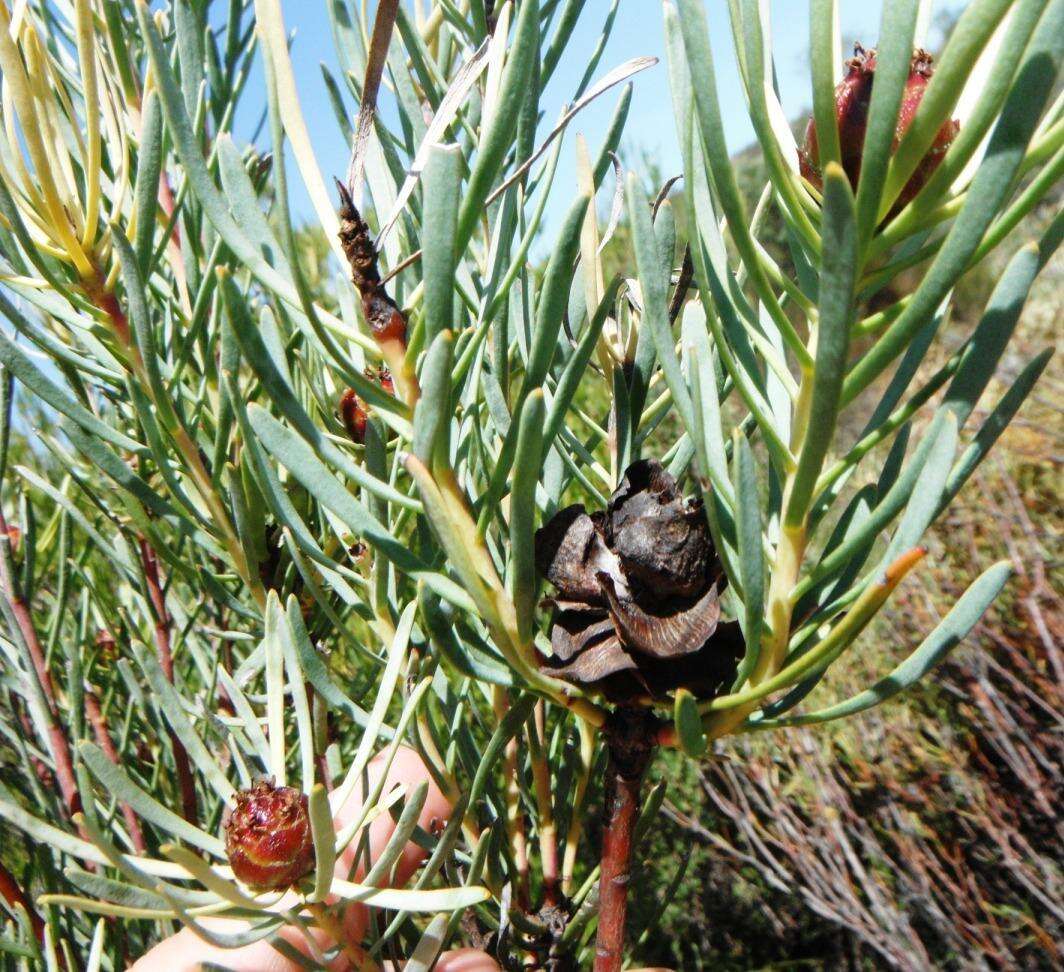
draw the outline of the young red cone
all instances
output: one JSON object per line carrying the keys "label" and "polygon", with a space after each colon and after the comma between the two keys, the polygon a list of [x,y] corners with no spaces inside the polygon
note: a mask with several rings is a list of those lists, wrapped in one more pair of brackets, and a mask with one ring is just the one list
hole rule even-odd
{"label": "young red cone", "polygon": [[291,886],[311,871],[314,863],[314,850],[306,795],[293,788],[275,786],[271,780],[260,780],[255,786],[237,793],[235,806],[228,815],[225,825],[226,850],[234,875],[243,883],[256,890],[280,890]]}
{"label": "young red cone", "polygon": [[[855,43],[854,57],[847,61],[847,73],[835,90],[836,121],[838,126],[842,165],[855,192],[858,183],[877,59],[876,49],[867,50]],[[933,72],[933,57],[923,49],[917,49],[913,54],[910,70],[898,115],[892,147],[894,152],[912,122]],[[894,204],[888,218],[895,215],[916,196],[938,166],[959,131],[959,123],[953,119],[943,123],[932,145],[911,176]],[[822,188],[822,174],[815,120],[811,118],[807,125],[803,147],[799,151],[800,170],[803,177],[818,188]]]}
{"label": "young red cone", "polygon": [[341,418],[349,437],[356,444],[364,444],[368,415],[362,402],[352,388],[347,388],[341,397],[339,407]]}

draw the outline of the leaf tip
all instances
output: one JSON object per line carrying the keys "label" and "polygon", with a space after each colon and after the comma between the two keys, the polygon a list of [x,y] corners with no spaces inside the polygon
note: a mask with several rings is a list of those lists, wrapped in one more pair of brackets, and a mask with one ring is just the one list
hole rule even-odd
{"label": "leaf tip", "polygon": [[927,555],[929,549],[925,546],[917,546],[899,555],[886,569],[884,575],[884,584],[891,586],[895,585],[914,567]]}

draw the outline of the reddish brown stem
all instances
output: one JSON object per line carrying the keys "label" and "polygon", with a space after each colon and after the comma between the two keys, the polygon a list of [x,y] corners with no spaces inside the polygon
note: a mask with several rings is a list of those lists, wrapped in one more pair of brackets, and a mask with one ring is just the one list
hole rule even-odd
{"label": "reddish brown stem", "polygon": [[107,314],[124,348],[131,344],[131,334],[128,319],[118,302],[116,295],[106,288],[103,278],[99,276],[83,281],[84,290],[91,301]]}
{"label": "reddish brown stem", "polygon": [[[17,716],[25,738],[30,739],[35,735],[35,730],[31,719],[21,698],[12,691],[9,695],[10,706]],[[50,767],[39,757],[33,756],[31,759],[39,782],[45,791],[52,790],[55,786],[55,777]]]}
{"label": "reddish brown stem", "polygon": [[0,581],[27,649],[46,704],[45,718],[47,723],[47,745],[52,757],[61,793],[68,815],[72,816],[80,811],[80,800],[76,785],[69,743],[58,719],[58,711],[53,684],[28,606],[24,600],[10,569],[10,543],[6,519],[0,510],[0,543],[8,544],[7,555],[0,557]]}
{"label": "reddish brown stem", "polygon": [[155,621],[154,630],[158,659],[168,681],[173,682],[173,665],[169,631],[170,619],[166,606],[155,553],[145,539],[141,538],[139,542],[141,559],[147,583],[149,598],[153,609]]}
{"label": "reddish brown stem", "polygon": [[[167,681],[174,682],[172,651],[170,636],[170,618],[166,606],[155,553],[145,539],[141,538],[139,543],[141,560],[145,575],[150,600],[155,618],[154,630],[158,659]],[[173,731],[169,733],[182,804],[182,815],[191,823],[197,823],[197,809],[194,779],[188,752]]]}
{"label": "reddish brown stem", "polygon": [[656,747],[657,725],[652,716],[641,709],[621,707],[612,714],[604,727],[609,747],[599,890],[599,911],[594,972],[620,972],[623,959],[626,928],[628,891],[635,825],[638,819],[643,778]]}
{"label": "reddish brown stem", "polygon": [[4,865],[0,862],[0,894],[11,907],[20,906],[25,910],[29,918],[33,933],[38,942],[42,942],[44,937],[44,923],[41,917],[34,909],[25,893],[15,878]]}
{"label": "reddish brown stem", "polygon": [[[85,697],[86,715],[92,727],[97,744],[111,762],[116,765],[120,765],[119,757],[111,738],[107,723],[98,699],[94,692],[86,690]],[[146,846],[139,820],[129,803],[122,801],[120,805],[134,849],[139,854],[145,854]]]}

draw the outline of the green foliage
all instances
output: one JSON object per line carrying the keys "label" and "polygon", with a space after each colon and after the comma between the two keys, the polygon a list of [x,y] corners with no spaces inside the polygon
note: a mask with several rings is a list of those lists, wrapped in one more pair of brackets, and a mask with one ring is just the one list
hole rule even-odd
{"label": "green foliage", "polygon": [[[795,141],[779,105],[761,5],[730,4],[739,68],[765,171],[754,214],[724,140],[703,3],[663,4],[670,79],[684,166],[682,219],[664,197],[652,207],[636,174],[617,171],[631,247],[619,274],[607,274],[602,232],[595,204],[621,137],[631,92],[623,88],[605,142],[593,157],[580,145],[577,186],[554,185],[558,155],[582,108],[651,65],[645,57],[599,72],[616,7],[610,8],[585,75],[556,125],[542,124],[545,88],[589,3],[456,4],[443,0],[364,23],[364,4],[328,5],[343,76],[328,79],[332,104],[353,147],[350,192],[369,224],[329,197],[295,87],[279,0],[149,7],[138,0],[75,3],[0,6],[0,64],[7,92],[0,161],[4,403],[0,543],[5,758],[0,815],[24,843],[35,905],[13,904],[0,947],[48,968],[120,968],[180,924],[224,948],[300,933],[355,901],[393,912],[366,934],[367,966],[402,954],[427,967],[447,944],[486,943],[507,964],[560,952],[585,965],[594,951],[596,865],[584,818],[600,800],[608,699],[540,670],[550,644],[535,568],[534,530],[573,498],[602,505],[634,458],[654,454],[701,495],[748,649],[725,695],[640,699],[661,717],[660,742],[698,756],[720,737],[833,720],[878,705],[934,668],[976,623],[1008,577],[1008,565],[989,566],[913,650],[840,694],[797,709],[870,624],[923,553],[924,536],[1002,434],[1049,360],[1039,349],[985,416],[977,410],[1035,279],[1061,240],[1057,222],[1012,260],[980,321],[929,379],[919,369],[949,318],[950,294],[1055,184],[1061,151],[1062,4],[978,0],[956,26],[914,125],[892,155],[894,121],[919,5],[885,4],[882,81],[874,90],[866,161],[855,193],[837,165],[827,165],[823,194],[798,177]],[[220,828],[236,791],[267,774],[308,794],[316,866],[290,900],[242,886],[227,866]],[[990,140],[957,139],[942,164],[952,177],[884,221],[929,140],[975,78],[988,85],[972,114]],[[378,752],[386,765],[412,749],[455,809],[450,823],[429,833],[419,823],[426,786],[388,789],[381,774],[354,820],[332,821]],[[835,74],[830,3],[812,3],[814,111],[824,121]],[[231,127],[249,82],[266,91],[269,156],[239,145]],[[396,819],[393,836],[359,881],[333,867],[384,812]],[[308,189],[319,226],[295,227],[288,203],[289,157]],[[429,855],[412,887],[389,887],[390,870],[411,840]],[[637,834],[650,834],[666,793],[661,785],[647,795]],[[395,98],[395,125],[374,110],[382,71]],[[912,285],[876,310],[867,301],[909,272]],[[567,200],[560,227],[543,226],[551,192]],[[545,269],[528,262],[529,245],[542,233],[551,253]],[[660,889],[665,900],[682,884],[682,867]],[[1006,27],[1023,52],[991,42]]]}

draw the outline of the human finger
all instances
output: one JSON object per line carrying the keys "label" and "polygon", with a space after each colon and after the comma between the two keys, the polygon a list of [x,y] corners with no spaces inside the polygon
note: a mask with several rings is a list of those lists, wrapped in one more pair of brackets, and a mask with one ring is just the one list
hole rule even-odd
{"label": "human finger", "polygon": [[[153,948],[131,968],[137,972],[156,972],[160,969],[192,972],[208,962],[222,965],[236,972],[296,972],[298,966],[284,957],[266,941],[240,949],[224,949],[209,944],[191,929],[186,928]],[[417,753],[406,747],[399,747],[390,765],[380,755],[367,766],[365,785],[371,792],[386,773],[381,793],[386,794],[399,785],[411,791],[425,781],[428,785],[425,802],[419,817],[419,826],[432,830],[434,823],[445,821],[450,812],[450,805]],[[368,862],[375,861],[391,839],[396,824],[389,813],[381,813],[368,827]],[[425,850],[410,841],[399,857],[393,872],[393,883],[399,886],[406,882],[425,856]],[[335,809],[334,823],[339,829],[356,819],[361,812],[366,791],[361,780],[346,801]],[[360,847],[350,845],[338,857],[335,874],[358,881],[366,872],[366,855],[356,862]],[[364,904],[354,904],[345,913],[344,928],[350,940],[359,942],[365,932],[369,912]],[[202,924],[212,932],[232,934],[246,927],[246,923],[227,919],[203,919]],[[302,954],[309,955],[312,949],[299,929],[286,926],[278,934]],[[315,931],[313,936],[320,949],[334,945],[323,932]],[[280,902],[280,907],[291,907],[299,901],[294,893]],[[339,958],[330,968],[339,972],[349,967],[346,961]]]}

